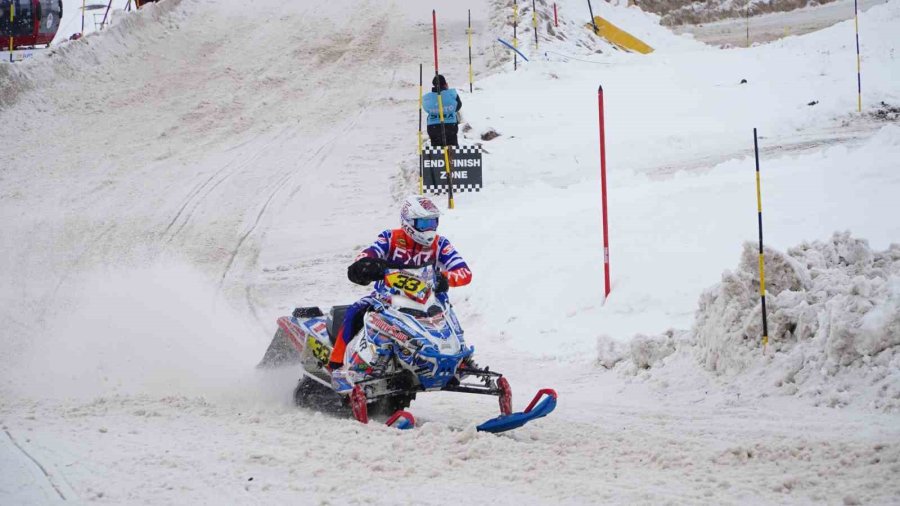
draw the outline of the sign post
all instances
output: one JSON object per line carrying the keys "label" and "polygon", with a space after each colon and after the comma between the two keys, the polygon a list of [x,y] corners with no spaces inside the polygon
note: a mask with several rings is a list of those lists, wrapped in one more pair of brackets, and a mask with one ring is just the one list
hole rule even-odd
{"label": "sign post", "polygon": [[[443,147],[444,159],[447,177],[450,181],[448,188],[448,209],[455,209],[453,192],[452,175],[449,158],[449,152],[446,139],[446,131],[443,108],[442,89],[439,81],[436,85],[439,114]],[[435,80],[439,76],[438,65],[438,51],[437,34],[436,11],[433,9],[433,31],[435,70]]]}

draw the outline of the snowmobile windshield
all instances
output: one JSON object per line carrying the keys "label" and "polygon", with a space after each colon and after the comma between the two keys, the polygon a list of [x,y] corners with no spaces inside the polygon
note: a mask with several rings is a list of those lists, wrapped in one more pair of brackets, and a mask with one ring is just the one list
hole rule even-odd
{"label": "snowmobile windshield", "polygon": [[427,310],[423,311],[423,310],[405,307],[399,309],[402,313],[408,314],[416,318],[422,319],[423,318],[431,318],[443,315],[443,308],[436,304],[432,304],[434,305],[429,306]]}

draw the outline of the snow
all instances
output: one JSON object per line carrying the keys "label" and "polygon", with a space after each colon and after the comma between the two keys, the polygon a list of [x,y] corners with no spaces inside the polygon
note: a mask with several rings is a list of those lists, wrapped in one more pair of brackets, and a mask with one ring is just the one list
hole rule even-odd
{"label": "snow", "polygon": [[[398,199],[415,189],[418,63],[431,73],[430,5],[339,1],[315,4],[259,0],[250,18],[242,1],[168,0],[116,19],[113,27],[0,69],[0,122],[19,128],[0,145],[0,427],[0,502],[42,504],[60,499],[112,503],[446,503],[451,496],[498,503],[891,503],[900,500],[896,341],[900,294],[896,268],[900,127],[875,117],[882,104],[900,104],[895,29],[900,13],[898,0],[863,12],[863,114],[856,114],[856,61],[852,22],[750,49],[714,49],[661,29],[655,16],[605,3],[596,12],[656,47],[648,56],[628,55],[590,37],[583,2],[559,1],[561,28],[531,48],[529,6],[523,5],[521,47],[533,60],[516,70],[496,37],[510,37],[507,2],[466,2],[437,6],[443,74],[462,91],[468,143],[483,142],[486,166],[484,192],[459,195],[440,225],[474,270],[473,285],[453,290],[452,298],[480,363],[505,372],[520,410],[538,388],[554,387],[561,397],[556,413],[500,437],[476,432],[475,425],[497,414],[496,400],[451,394],[421,394],[411,408],[421,427],[408,433],[299,410],[289,403],[297,371],[255,371],[279,317],[296,305],[347,303],[367,292],[344,281],[346,265],[381,230],[396,223]],[[768,249],[771,347],[762,355],[752,268],[757,228],[752,129],[760,131],[763,218]],[[596,102],[597,85],[603,84],[606,114],[613,292],[603,301]],[[467,93],[465,26],[469,7],[475,29],[475,93]],[[491,127],[501,135],[488,142],[475,137]],[[545,28],[551,3],[536,2]]]}

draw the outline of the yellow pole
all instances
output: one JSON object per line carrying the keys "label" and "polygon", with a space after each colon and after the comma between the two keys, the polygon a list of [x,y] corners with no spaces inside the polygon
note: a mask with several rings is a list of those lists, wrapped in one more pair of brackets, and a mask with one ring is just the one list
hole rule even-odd
{"label": "yellow pole", "polygon": [[764,265],[763,232],[762,219],[761,190],[759,160],[759,155],[757,135],[757,131],[754,127],[754,147],[756,163],[756,185],[758,216],[759,244],[759,256],[758,260],[760,276],[760,287],[761,305],[763,332],[762,338],[763,350],[765,354],[768,341],[767,319],[766,306],[766,295]]}
{"label": "yellow pole", "polygon": [[749,0],[747,5],[746,12],[746,47],[750,48],[750,5]]}
{"label": "yellow pole", "polygon": [[[454,209],[454,201],[452,185],[453,183],[449,159],[448,148],[445,144],[443,147],[443,152],[448,183],[448,205],[449,209]],[[437,94],[439,110],[439,118],[442,126],[444,122],[443,106],[441,94],[439,91]]]}
{"label": "yellow pole", "polygon": [[472,37],[471,16],[471,12],[469,9],[468,18],[468,25],[467,29],[468,43],[469,69],[469,75],[470,93],[474,92],[473,91],[473,77],[472,54]]}
{"label": "yellow pole", "polygon": [[[513,47],[517,49],[517,29],[518,13],[517,0],[514,0],[513,24],[514,30],[513,43]],[[518,69],[517,68],[517,57],[514,51],[514,70]]]}
{"label": "yellow pole", "polygon": [[9,42],[10,60],[11,64],[13,62],[14,36],[15,29],[14,25],[15,15],[15,2],[10,2],[10,35]]}
{"label": "yellow pole", "polygon": [[424,168],[422,151],[423,147],[422,134],[422,120],[423,98],[422,69],[422,64],[420,64],[420,74],[419,97],[419,114],[418,145],[419,169],[419,193],[420,195],[424,193],[423,184],[423,174]]}
{"label": "yellow pole", "polygon": [[535,49],[538,49],[538,42],[537,29],[538,25],[537,20],[535,3],[534,0],[533,1],[533,25],[535,37]]}

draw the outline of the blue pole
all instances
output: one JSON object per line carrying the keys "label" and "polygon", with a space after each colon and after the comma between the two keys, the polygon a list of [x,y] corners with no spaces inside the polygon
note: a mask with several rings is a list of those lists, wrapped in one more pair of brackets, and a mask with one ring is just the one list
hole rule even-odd
{"label": "blue pole", "polygon": [[514,51],[523,58],[526,62],[529,61],[525,55],[521,53],[518,49],[514,47],[509,43],[505,41],[502,39],[498,38],[497,41]]}

